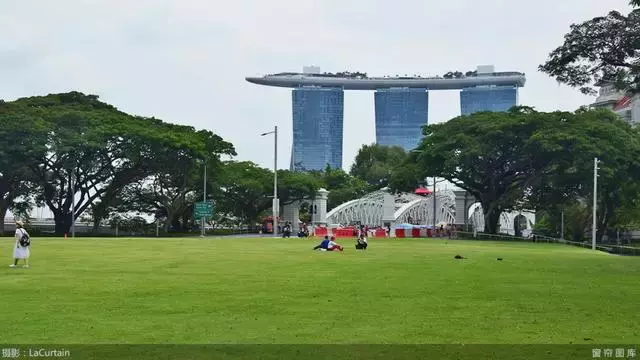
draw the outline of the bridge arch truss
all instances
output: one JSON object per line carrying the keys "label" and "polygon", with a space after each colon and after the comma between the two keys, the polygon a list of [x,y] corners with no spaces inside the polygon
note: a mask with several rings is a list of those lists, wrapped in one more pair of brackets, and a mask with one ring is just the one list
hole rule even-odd
{"label": "bridge arch truss", "polygon": [[[484,227],[484,219],[481,205],[473,199],[464,199],[464,205],[462,206],[459,192],[447,189],[440,190],[433,194],[422,196],[408,193],[390,194],[386,188],[368,194],[361,198],[349,201],[338,206],[327,213],[327,225],[346,225],[358,223],[371,226],[382,226],[386,221],[390,223],[434,226],[434,200],[435,202],[435,225],[446,224],[455,224],[459,225],[468,224],[478,231],[482,231]],[[501,213],[500,224],[501,233],[515,233],[515,221],[520,221],[520,229],[531,229],[535,223],[535,214],[529,211]],[[463,214],[457,217],[456,211],[464,211],[468,217],[465,222]]]}

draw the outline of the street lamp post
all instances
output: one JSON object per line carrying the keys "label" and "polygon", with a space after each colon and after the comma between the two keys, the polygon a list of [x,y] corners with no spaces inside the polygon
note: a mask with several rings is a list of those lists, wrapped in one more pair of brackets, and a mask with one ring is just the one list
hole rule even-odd
{"label": "street lamp post", "polygon": [[433,199],[433,221],[434,231],[436,226],[437,220],[437,212],[436,193],[436,184],[439,182],[443,182],[444,180],[437,181],[437,177],[433,176],[433,194],[432,192]]}
{"label": "street lamp post", "polygon": [[595,250],[596,248],[596,243],[597,221],[596,217],[597,213],[597,189],[598,165],[599,161],[597,157],[594,160],[593,187],[594,185],[593,192],[593,201],[592,224],[592,249]]}
{"label": "street lamp post", "polygon": [[[205,205],[207,200],[206,197],[206,191],[207,171],[207,165],[205,160],[204,164],[203,185],[203,202]],[[204,238],[206,233],[205,230],[205,223],[206,221],[204,215],[201,220],[201,237]]]}
{"label": "street lamp post", "polygon": [[[437,177],[433,176],[433,191],[432,195],[433,197],[433,226],[434,232],[436,228],[437,216],[437,212],[436,195],[436,191]],[[411,153],[419,154],[423,154],[423,150],[411,150]],[[425,177],[425,182],[428,183],[428,181]]]}
{"label": "street lamp post", "polygon": [[560,237],[563,241],[564,239],[564,211],[562,211],[561,214],[561,232]]}
{"label": "street lamp post", "polygon": [[274,186],[273,199],[272,210],[273,224],[272,229],[273,227],[273,233],[274,237],[277,236],[278,230],[278,204],[277,185],[278,187],[277,178],[277,160],[278,128],[279,127],[275,126],[273,131],[262,133],[261,136],[265,136],[270,134],[274,134]]}
{"label": "street lamp post", "polygon": [[436,223],[437,219],[436,214],[437,210],[436,197],[436,178],[434,175],[433,180],[433,220],[434,232],[436,228]]}
{"label": "street lamp post", "polygon": [[76,183],[75,185],[76,180],[74,177],[73,173],[71,173],[70,179],[71,207],[71,226],[72,238],[75,238],[75,189]]}

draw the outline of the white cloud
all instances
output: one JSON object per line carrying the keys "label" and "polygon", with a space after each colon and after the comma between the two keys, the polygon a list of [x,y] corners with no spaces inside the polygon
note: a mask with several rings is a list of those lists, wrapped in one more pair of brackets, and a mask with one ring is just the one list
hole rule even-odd
{"label": "white cloud", "polygon": [[[287,89],[261,87],[244,82],[244,77],[261,73],[300,70],[303,65],[316,64],[328,71],[359,70],[374,74],[442,74],[449,70],[469,70],[480,64],[495,64],[498,70],[526,71],[529,80],[520,95],[521,103],[543,110],[574,109],[592,100],[574,90],[558,85],[536,69],[554,47],[559,45],[570,24],[604,14],[613,8],[628,10],[627,0],[570,0],[560,1],[466,0],[441,2],[418,0],[352,0],[348,1],[240,0],[223,2],[186,0],[62,0],[56,1],[4,0],[0,14],[0,98],[6,99],[72,90],[94,93],[125,111],[213,130],[235,144],[241,159],[249,159],[267,167],[271,166],[271,139],[258,137],[259,133],[278,124],[281,130],[280,167],[288,167],[291,142],[291,94]],[[360,145],[374,141],[373,93],[367,92],[348,92],[345,97],[344,166],[348,167]],[[456,91],[430,93],[430,122],[446,121],[459,113],[459,99]]]}

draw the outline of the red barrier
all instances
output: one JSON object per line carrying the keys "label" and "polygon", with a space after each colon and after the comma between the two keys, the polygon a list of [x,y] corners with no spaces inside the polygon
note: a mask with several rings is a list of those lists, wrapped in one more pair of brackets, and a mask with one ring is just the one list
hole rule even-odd
{"label": "red barrier", "polygon": [[[434,235],[436,235],[432,229],[418,228],[408,228],[406,229],[395,229],[395,233],[397,238],[430,238]],[[376,235],[377,237],[377,232]]]}
{"label": "red barrier", "polygon": [[375,237],[386,237],[386,231],[383,229],[379,228],[375,230]]}
{"label": "red barrier", "polygon": [[354,237],[354,230],[352,229],[334,229],[333,232],[333,236],[335,236],[337,238],[343,238]]}
{"label": "red barrier", "polygon": [[318,237],[322,237],[327,236],[329,232],[327,228],[323,227],[319,227],[314,230],[314,235]]}

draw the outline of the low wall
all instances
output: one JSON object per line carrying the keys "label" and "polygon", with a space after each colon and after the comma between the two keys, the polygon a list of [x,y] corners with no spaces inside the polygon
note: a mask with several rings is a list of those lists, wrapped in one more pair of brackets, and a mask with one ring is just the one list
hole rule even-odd
{"label": "low wall", "polygon": [[[319,227],[314,230],[314,236],[319,237],[330,236],[334,236],[337,238],[355,238],[356,236],[353,229],[343,229],[333,228]],[[365,236],[373,238],[381,238],[388,237],[387,232],[383,229],[379,228],[374,230],[369,230],[369,233]]]}

